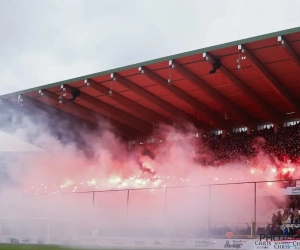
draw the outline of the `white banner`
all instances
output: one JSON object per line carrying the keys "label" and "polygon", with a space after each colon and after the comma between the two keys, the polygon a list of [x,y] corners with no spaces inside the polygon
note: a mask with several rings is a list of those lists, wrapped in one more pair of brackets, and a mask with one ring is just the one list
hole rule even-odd
{"label": "white banner", "polygon": [[94,244],[100,247],[112,247],[116,249],[119,248],[133,248],[140,249],[144,248],[149,249],[202,249],[239,249],[244,250],[253,249],[253,240],[241,239],[198,239],[176,238],[172,238],[168,239],[164,238],[99,238],[95,240]]}
{"label": "white banner", "polygon": [[283,189],[286,196],[287,195],[300,195],[300,187],[289,187],[285,189]]}
{"label": "white banner", "polygon": [[300,250],[300,240],[285,240],[277,241],[253,240],[253,249],[262,250],[276,250],[287,249]]}

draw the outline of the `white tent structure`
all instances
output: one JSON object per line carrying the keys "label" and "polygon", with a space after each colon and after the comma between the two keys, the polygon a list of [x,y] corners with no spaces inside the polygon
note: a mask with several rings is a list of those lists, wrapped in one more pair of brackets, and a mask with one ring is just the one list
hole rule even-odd
{"label": "white tent structure", "polygon": [[40,152],[44,152],[44,150],[29,143],[23,141],[15,137],[4,132],[0,131],[0,153],[31,153],[36,152],[36,153]]}

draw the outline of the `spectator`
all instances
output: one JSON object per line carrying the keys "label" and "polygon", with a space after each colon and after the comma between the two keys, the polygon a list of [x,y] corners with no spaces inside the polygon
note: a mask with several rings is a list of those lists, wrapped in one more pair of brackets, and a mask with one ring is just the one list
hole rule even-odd
{"label": "spectator", "polygon": [[[258,154],[259,151],[262,150],[272,157],[275,157],[282,162],[286,162],[290,161],[291,163],[300,162],[300,123],[293,126],[279,128],[278,132],[275,134],[272,127],[262,130],[254,131],[250,134],[243,132],[230,134],[226,137],[222,139],[222,135],[212,135],[204,137],[204,148],[205,148],[212,152],[212,153],[209,159],[206,154],[202,156],[199,154],[196,160],[205,165],[214,165],[219,166],[219,165],[234,161],[244,161],[246,162],[251,158]],[[291,209],[295,209],[293,203]],[[203,151],[203,146],[200,151]]]}
{"label": "spectator", "polygon": [[294,209],[296,210],[292,213],[294,214],[293,221],[294,224],[298,224],[299,222],[299,213],[297,209]]}

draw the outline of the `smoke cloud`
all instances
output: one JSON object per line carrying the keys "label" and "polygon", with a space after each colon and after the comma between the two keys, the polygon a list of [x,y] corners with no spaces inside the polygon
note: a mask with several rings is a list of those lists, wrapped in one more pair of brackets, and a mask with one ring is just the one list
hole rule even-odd
{"label": "smoke cloud", "polygon": [[98,228],[99,236],[158,237],[208,237],[208,227],[246,227],[246,222],[250,225],[255,216],[254,197],[254,181],[271,181],[256,185],[257,204],[256,209],[257,226],[265,226],[271,211],[275,208],[274,202],[266,197],[276,195],[276,200],[284,201],[284,197],[280,195],[279,185],[271,182],[277,178],[282,168],[293,169],[293,178],[298,176],[294,166],[289,163],[282,165],[273,158],[263,152],[261,146],[264,142],[262,138],[257,138],[254,142],[253,149],[260,151],[256,158],[247,162],[237,162],[217,167],[203,166],[193,160],[198,157],[211,157],[212,152],[203,145],[201,136],[195,138],[195,130],[189,125],[189,132],[181,132],[172,127],[162,125],[154,132],[153,137],[158,138],[155,144],[144,144],[129,148],[108,123],[100,121],[97,130],[65,120],[52,117],[53,114],[37,112],[30,114],[20,111],[10,110],[9,119],[1,128],[14,136],[41,148],[43,152],[25,152],[2,153],[1,178],[0,191],[0,219],[2,235],[10,235],[17,237],[47,238],[54,241],[70,238],[82,238],[91,237],[93,228]]}

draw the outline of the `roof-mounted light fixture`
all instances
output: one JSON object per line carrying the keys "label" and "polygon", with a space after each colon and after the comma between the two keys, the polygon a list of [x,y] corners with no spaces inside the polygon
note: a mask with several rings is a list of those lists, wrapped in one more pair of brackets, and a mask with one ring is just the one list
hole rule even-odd
{"label": "roof-mounted light fixture", "polygon": [[206,52],[205,51],[202,55],[204,60],[205,61],[209,62],[210,60],[210,58]]}
{"label": "roof-mounted light fixture", "polygon": [[241,69],[241,60],[245,60],[246,58],[245,51],[242,45],[238,45],[238,57],[237,61],[238,65],[238,69]]}
{"label": "roof-mounted light fixture", "polygon": [[284,46],[285,45],[285,41],[282,36],[278,36],[277,39],[279,45]]}
{"label": "roof-mounted light fixture", "polygon": [[85,86],[89,87],[90,85],[90,81],[89,83],[88,79],[85,79],[84,82]]}
{"label": "roof-mounted light fixture", "polygon": [[[77,97],[79,97],[81,93],[79,89],[77,88],[73,88],[71,92],[72,97],[67,99],[69,100],[67,101],[73,102],[75,101]],[[61,98],[62,96],[61,100],[67,95],[66,92],[66,87],[65,89],[64,85],[61,85],[61,91],[62,93]]]}
{"label": "roof-mounted light fixture", "polygon": [[61,90],[60,94],[58,98],[59,100],[59,104],[62,104],[63,102],[63,96],[64,92],[63,94],[64,88],[63,84],[62,86],[61,84]]}
{"label": "roof-mounted light fixture", "polygon": [[144,75],[144,71],[143,67],[139,67],[138,69],[141,74]]}
{"label": "roof-mounted light fixture", "polygon": [[65,89],[64,85],[61,85],[62,96],[65,97],[66,95],[66,87]]}
{"label": "roof-mounted light fixture", "polygon": [[18,95],[18,102],[22,108],[23,105],[23,99],[21,95]]}
{"label": "roof-mounted light fixture", "polygon": [[171,85],[172,81],[172,77],[171,72],[172,74],[172,69],[175,68],[175,65],[174,65],[172,60],[169,60],[169,72],[168,85]]}
{"label": "roof-mounted light fixture", "polygon": [[114,73],[111,73],[111,80],[110,89],[108,94],[110,95],[108,96],[113,96],[113,82],[116,81],[116,76],[115,78]]}

